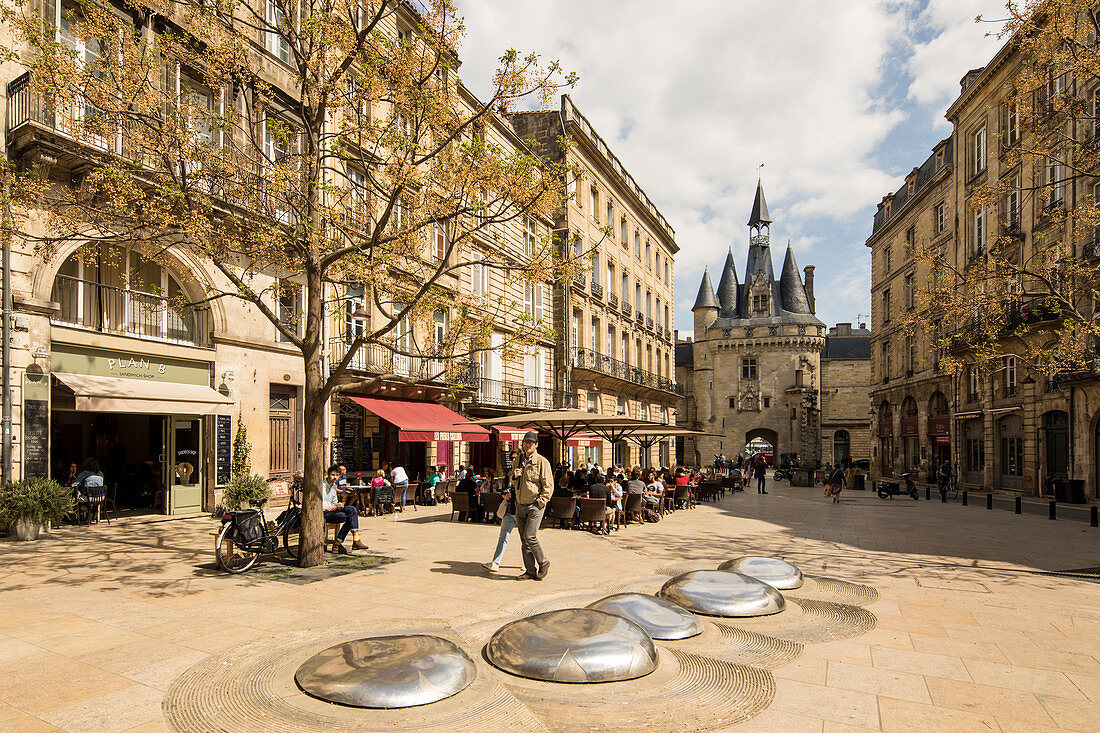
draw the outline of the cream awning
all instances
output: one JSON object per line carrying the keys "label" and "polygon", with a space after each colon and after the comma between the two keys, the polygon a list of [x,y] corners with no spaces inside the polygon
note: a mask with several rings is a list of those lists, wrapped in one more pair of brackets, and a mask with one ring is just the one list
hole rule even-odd
{"label": "cream awning", "polygon": [[168,382],[162,382],[55,372],[52,376],[75,394],[75,410],[82,411],[119,412],[162,414],[230,414],[233,403],[231,399],[207,386]]}

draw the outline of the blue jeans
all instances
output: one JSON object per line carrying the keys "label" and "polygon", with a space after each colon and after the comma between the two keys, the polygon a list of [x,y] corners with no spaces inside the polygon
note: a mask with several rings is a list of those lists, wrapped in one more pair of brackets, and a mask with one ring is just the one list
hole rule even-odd
{"label": "blue jeans", "polygon": [[326,523],[342,523],[337,539],[342,542],[347,535],[349,531],[358,531],[358,514],[355,506],[349,505],[345,505],[343,509],[336,511],[324,510],[323,515]]}
{"label": "blue jeans", "polygon": [[498,564],[502,561],[509,539],[510,533],[516,526],[516,518],[515,514],[505,513],[502,518],[498,541],[492,562]]}
{"label": "blue jeans", "polygon": [[400,497],[399,501],[402,511],[406,502],[406,495],[409,483],[407,481],[394,484],[395,498],[397,498],[398,491],[400,493]]}

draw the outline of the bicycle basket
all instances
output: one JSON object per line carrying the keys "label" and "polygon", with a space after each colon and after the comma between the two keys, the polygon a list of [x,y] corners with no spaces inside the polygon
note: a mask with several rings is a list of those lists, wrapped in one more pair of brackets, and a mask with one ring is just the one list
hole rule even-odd
{"label": "bicycle basket", "polygon": [[232,513],[235,535],[234,539],[239,544],[244,544],[252,542],[259,538],[262,533],[260,514],[257,510],[241,510]]}

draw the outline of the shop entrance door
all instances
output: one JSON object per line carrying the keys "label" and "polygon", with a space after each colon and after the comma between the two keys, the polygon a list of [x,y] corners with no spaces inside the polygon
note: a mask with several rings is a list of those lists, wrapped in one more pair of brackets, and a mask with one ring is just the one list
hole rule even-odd
{"label": "shop entrance door", "polygon": [[165,421],[167,433],[165,443],[168,447],[168,459],[165,463],[166,475],[165,484],[169,487],[168,496],[169,514],[179,514],[199,512],[202,508],[202,476],[203,472],[202,449],[202,419],[195,417],[182,417],[174,416]]}

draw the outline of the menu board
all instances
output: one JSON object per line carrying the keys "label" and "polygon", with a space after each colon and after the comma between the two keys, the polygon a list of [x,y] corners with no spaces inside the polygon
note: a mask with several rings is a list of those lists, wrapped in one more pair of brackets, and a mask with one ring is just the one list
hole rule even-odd
{"label": "menu board", "polygon": [[352,468],[355,466],[354,446],[355,442],[353,438],[333,438],[332,443],[332,459],[334,464]]}
{"label": "menu board", "polygon": [[24,476],[28,478],[47,478],[49,471],[49,404],[47,400],[25,399],[23,410],[23,420]]}
{"label": "menu board", "polygon": [[381,448],[382,438],[381,434],[377,432],[372,435],[371,439],[372,443],[372,452],[381,452]]}
{"label": "menu board", "polygon": [[362,454],[360,469],[363,471],[373,471],[374,469],[372,449],[372,439],[369,437],[364,437],[361,442],[361,456]]}
{"label": "menu board", "polygon": [[232,452],[232,421],[229,415],[216,415],[215,447],[215,484],[221,486],[229,483],[231,476]]}

